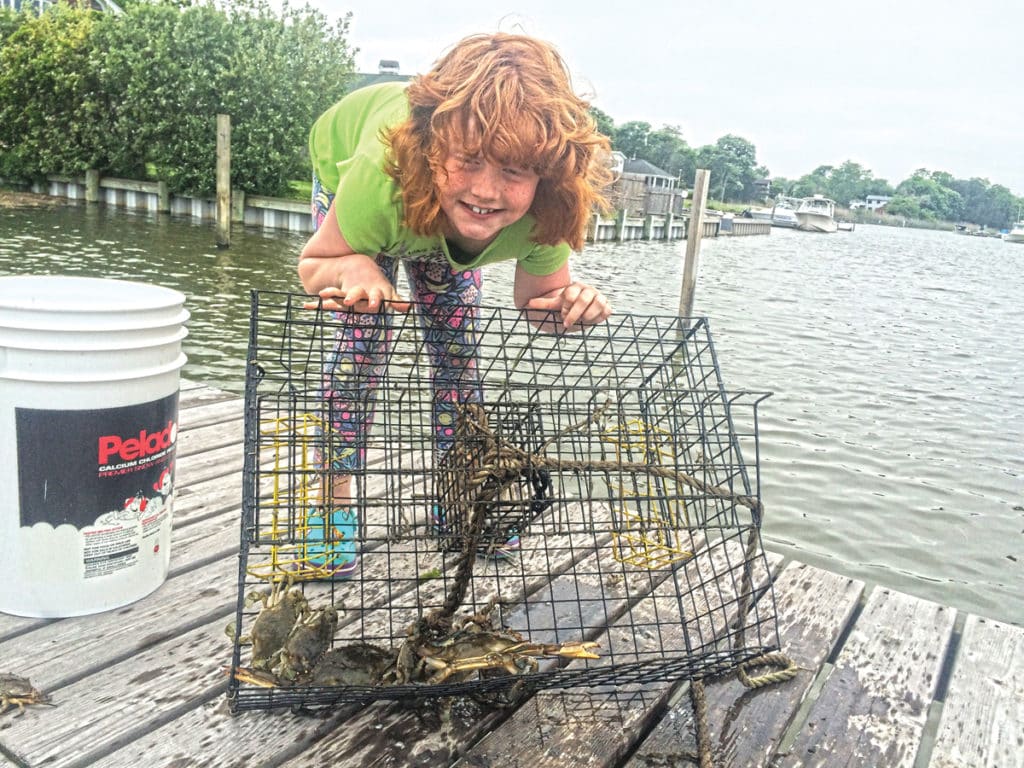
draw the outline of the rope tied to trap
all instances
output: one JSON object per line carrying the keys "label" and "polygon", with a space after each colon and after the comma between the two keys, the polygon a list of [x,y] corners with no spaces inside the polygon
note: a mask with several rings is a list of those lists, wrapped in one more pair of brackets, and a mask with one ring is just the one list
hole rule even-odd
{"label": "rope tied to trap", "polygon": [[[614,460],[569,460],[546,456],[546,448],[572,433],[586,431],[598,424],[612,403],[607,400],[586,419],[559,432],[531,452],[493,433],[484,407],[477,403],[460,404],[456,424],[456,443],[444,460],[456,500],[456,511],[470,524],[454,586],[445,605],[432,619],[449,618],[461,602],[469,585],[476,547],[484,534],[487,504],[498,500],[521,480],[525,473],[539,469],[560,472],[628,472],[641,473],[669,480],[713,498],[735,503],[751,510],[759,520],[764,509],[759,499],[704,481],[674,467],[645,462]],[[735,674],[742,685],[753,690],[794,679],[800,668],[783,652],[771,652],[749,659],[735,667]],[[697,758],[701,768],[712,768],[713,762],[704,679],[692,679],[690,683],[690,695],[694,713],[698,750]],[[738,615],[744,615],[749,609],[753,584],[750,568],[744,567]],[[757,543],[756,530],[752,528],[748,538],[746,564]],[[743,646],[743,625],[734,640],[736,648]],[[754,671],[766,666],[769,671],[754,675]]]}
{"label": "rope tied to trap", "polygon": [[[550,445],[575,432],[582,432],[597,424],[612,404],[607,400],[586,419],[563,430],[547,440],[537,450],[529,451],[507,440],[499,440],[491,428],[484,407],[478,403],[460,404],[455,434],[464,442],[449,467],[462,471],[453,473],[456,484],[460,485],[470,506],[478,502],[493,501],[525,472],[535,469],[563,472],[622,472],[641,473],[673,481],[708,496],[744,506],[759,516],[763,510],[760,500],[702,480],[677,468],[646,462],[601,459],[573,460],[547,456],[545,452]],[[450,454],[458,450],[454,446]]]}

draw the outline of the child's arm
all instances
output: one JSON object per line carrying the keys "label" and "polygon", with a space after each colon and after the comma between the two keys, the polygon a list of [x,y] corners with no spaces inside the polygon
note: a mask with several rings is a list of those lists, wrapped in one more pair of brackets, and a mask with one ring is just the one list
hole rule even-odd
{"label": "child's arm", "polygon": [[561,314],[561,323],[552,323],[546,314],[538,312],[530,315],[531,321],[540,329],[550,332],[577,331],[581,326],[603,322],[611,315],[611,307],[605,296],[593,287],[572,280],[567,263],[561,269],[549,275],[541,276],[531,275],[518,265],[516,269],[513,296],[518,309],[552,311]]}
{"label": "child's arm", "polygon": [[324,300],[323,307],[329,310],[353,309],[358,312],[373,312],[379,310],[384,301],[398,302],[388,305],[400,311],[408,311],[409,305],[398,294],[395,288],[379,269],[374,259],[364,254],[356,253],[343,236],[338,223],[333,200],[323,223],[310,238],[302,250],[298,266],[299,277],[307,293],[319,295]]}

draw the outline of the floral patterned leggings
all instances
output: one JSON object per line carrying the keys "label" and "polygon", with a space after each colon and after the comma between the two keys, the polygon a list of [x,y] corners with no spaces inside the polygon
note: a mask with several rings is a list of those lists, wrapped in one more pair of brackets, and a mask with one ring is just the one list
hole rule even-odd
{"label": "floral patterned leggings", "polygon": [[[482,401],[477,361],[477,336],[481,290],[480,269],[454,270],[440,249],[436,254],[420,259],[401,259],[405,269],[431,363],[432,405],[432,425],[439,454],[451,447],[457,403]],[[377,392],[385,370],[392,334],[390,312],[367,313],[335,312],[331,314],[342,323],[323,368],[320,396],[323,402],[322,422],[330,431],[326,458],[319,450],[315,458],[318,468],[344,473],[364,467],[366,439],[373,421]],[[314,229],[321,227],[333,196],[326,192],[314,174],[312,208]],[[399,259],[380,252],[375,258],[380,270],[394,285]]]}

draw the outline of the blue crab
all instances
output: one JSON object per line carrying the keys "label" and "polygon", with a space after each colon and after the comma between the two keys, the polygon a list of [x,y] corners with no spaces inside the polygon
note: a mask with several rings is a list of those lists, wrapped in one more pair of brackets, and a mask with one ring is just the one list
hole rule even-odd
{"label": "blue crab", "polygon": [[16,716],[24,715],[25,705],[46,704],[51,704],[49,696],[33,687],[28,679],[8,672],[0,672],[0,716],[16,706],[19,710]]}
{"label": "blue crab", "polygon": [[592,649],[599,647],[599,643],[587,641],[571,641],[560,643],[538,643],[525,640],[521,634],[509,628],[495,627],[489,616],[489,610],[479,614],[456,618],[452,624],[452,631],[439,639],[424,639],[417,624],[410,628],[409,636],[399,649],[394,668],[387,673],[384,681],[399,684],[415,682],[438,684],[452,680],[465,681],[491,670],[502,670],[510,675],[528,674],[538,669],[538,658],[600,659]]}

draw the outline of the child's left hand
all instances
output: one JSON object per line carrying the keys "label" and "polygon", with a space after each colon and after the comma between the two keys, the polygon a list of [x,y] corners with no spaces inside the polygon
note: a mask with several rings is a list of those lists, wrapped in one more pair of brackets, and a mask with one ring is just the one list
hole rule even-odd
{"label": "child's left hand", "polygon": [[583,283],[573,282],[568,285],[542,296],[531,299],[524,305],[524,309],[543,310],[560,313],[562,323],[562,330],[567,332],[578,330],[583,326],[596,324],[607,320],[612,311],[608,300],[600,291]]}

